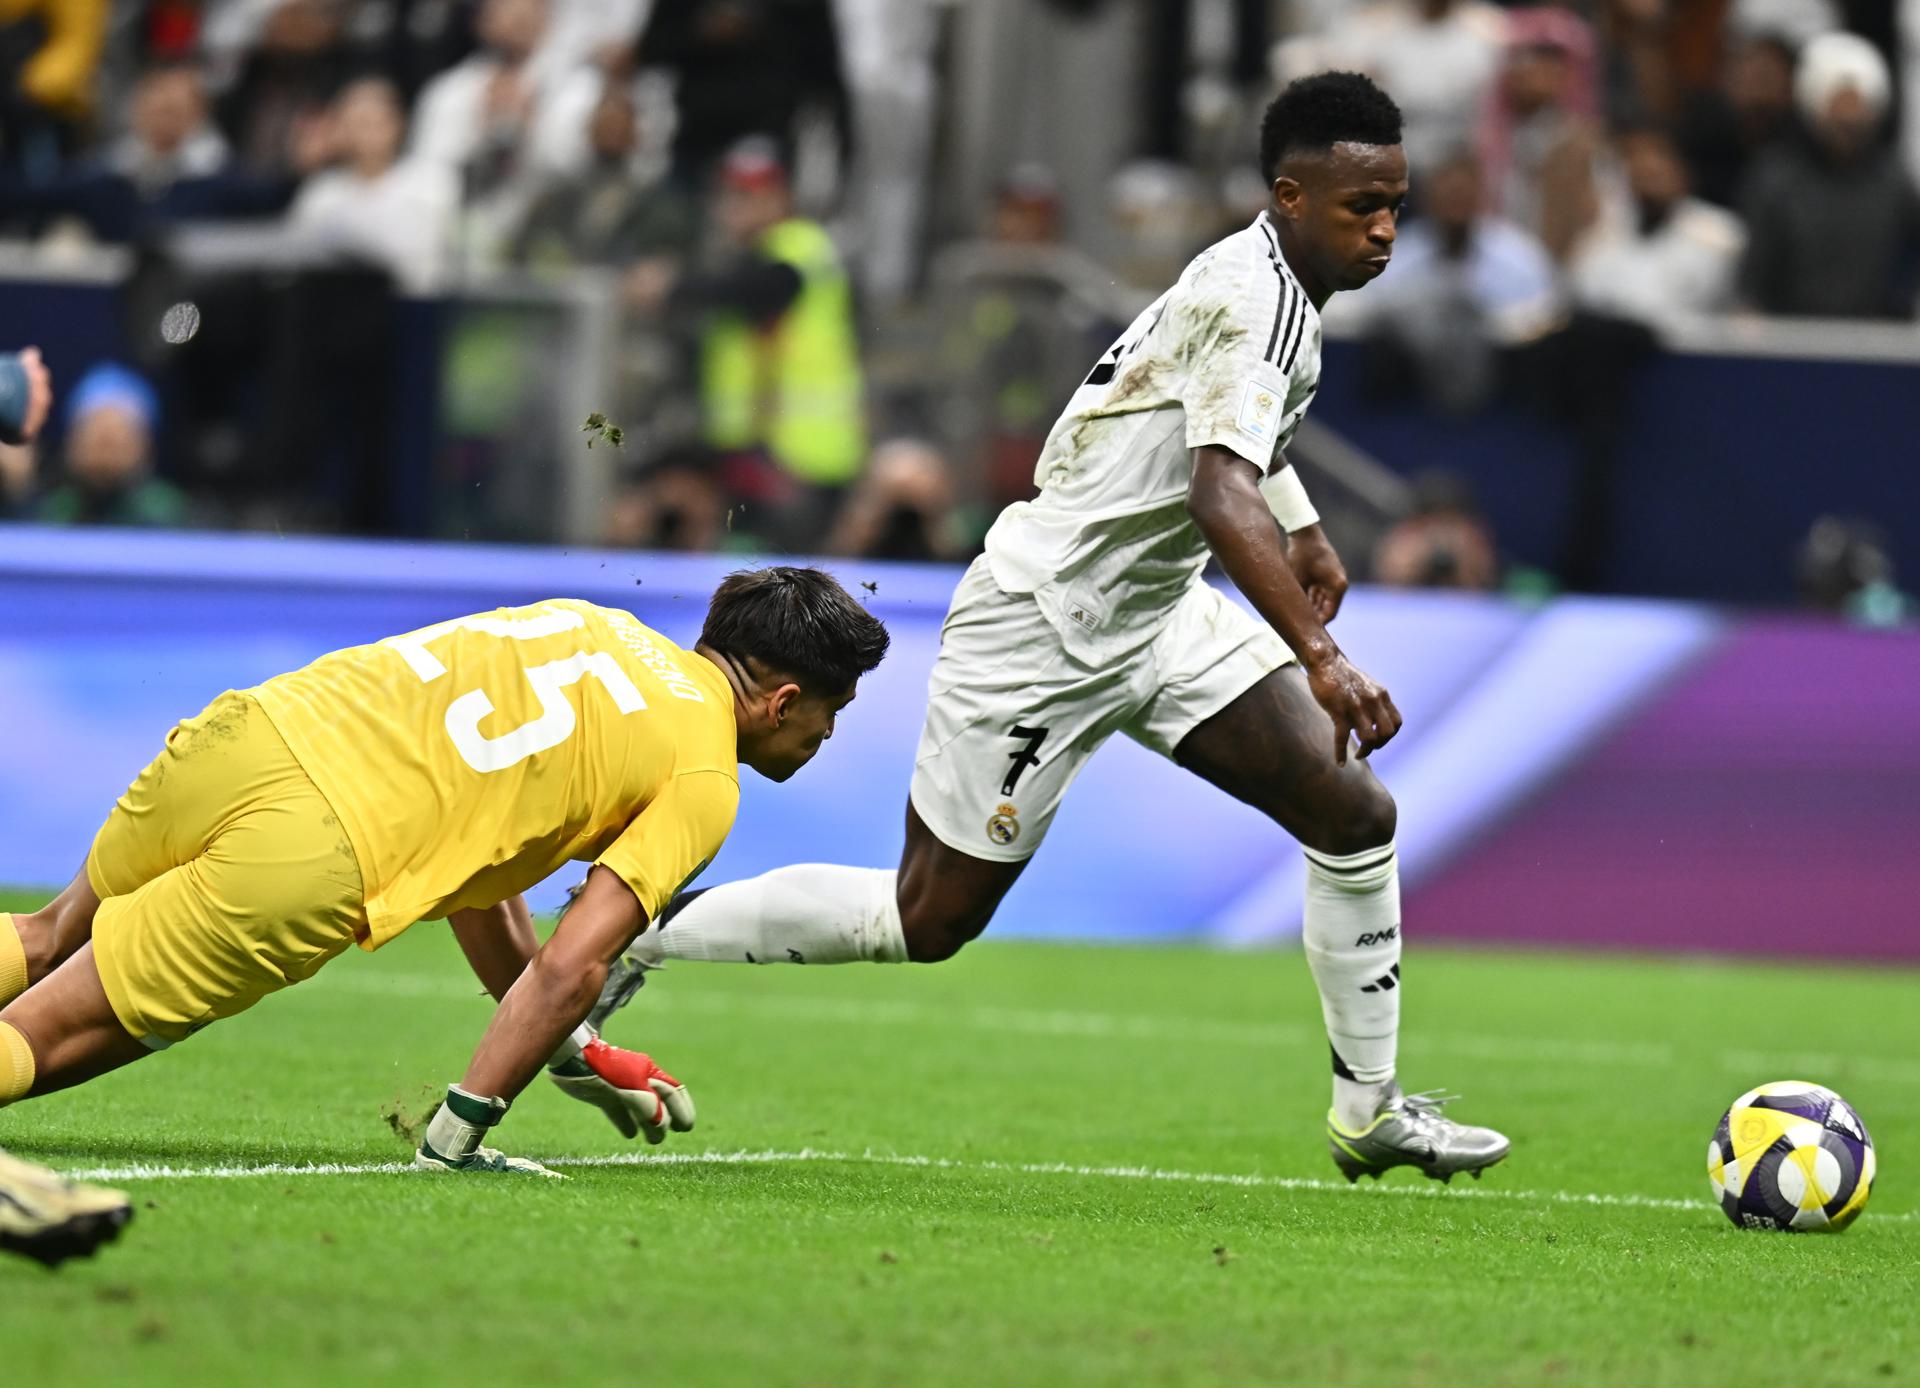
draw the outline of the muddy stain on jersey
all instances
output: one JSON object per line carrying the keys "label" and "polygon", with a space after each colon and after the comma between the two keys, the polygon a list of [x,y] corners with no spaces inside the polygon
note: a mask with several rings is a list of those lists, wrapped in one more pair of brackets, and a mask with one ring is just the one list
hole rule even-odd
{"label": "muddy stain on jersey", "polygon": [[[1079,460],[1109,422],[1118,417],[1179,403],[1165,398],[1173,378],[1209,355],[1230,353],[1247,335],[1246,329],[1234,323],[1233,305],[1215,301],[1174,310],[1182,332],[1171,351],[1150,355],[1127,368],[1100,404],[1080,411],[1071,429],[1059,438],[1045,459],[1045,476],[1037,480],[1042,486],[1063,484],[1077,473]],[[1200,407],[1203,414],[1227,408],[1242,383],[1238,378],[1212,380]]]}

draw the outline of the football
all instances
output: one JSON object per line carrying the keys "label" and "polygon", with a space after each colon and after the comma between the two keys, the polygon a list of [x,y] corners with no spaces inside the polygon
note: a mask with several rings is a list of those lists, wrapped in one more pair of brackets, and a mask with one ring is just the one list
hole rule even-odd
{"label": "football", "polygon": [[1730,1220],[1741,1228],[1787,1231],[1841,1231],[1859,1215],[1869,1197],[1877,1163],[1872,1140],[1858,1114],[1835,1091],[1807,1081],[1780,1081],[1762,1085],[1738,1097],[1719,1121],[1708,1150],[1708,1174],[1716,1197]]}

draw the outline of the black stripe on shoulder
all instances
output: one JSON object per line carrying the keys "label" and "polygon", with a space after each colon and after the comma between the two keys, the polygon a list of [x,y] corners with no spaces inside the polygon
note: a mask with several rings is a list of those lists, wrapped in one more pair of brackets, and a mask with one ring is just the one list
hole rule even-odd
{"label": "black stripe on shoulder", "polygon": [[[1278,245],[1277,238],[1263,215],[1258,224],[1268,243],[1268,254],[1282,283],[1281,303],[1276,310],[1275,332],[1270,338],[1265,356],[1287,373],[1291,372],[1304,336],[1306,314],[1302,305],[1304,295],[1285,266]],[[1280,320],[1284,311],[1287,317],[1286,327],[1282,334]],[[1280,344],[1280,354],[1276,355],[1276,344]]]}
{"label": "black stripe on shoulder", "polygon": [[1283,373],[1291,374],[1301,344],[1304,338],[1304,328],[1307,314],[1302,310],[1292,327],[1289,343],[1285,350],[1284,361],[1280,363]]}
{"label": "black stripe on shoulder", "polygon": [[[1263,357],[1267,361],[1278,361],[1276,351],[1283,346],[1283,340],[1292,337],[1297,309],[1293,287],[1287,274],[1279,259],[1277,249],[1270,249],[1269,255],[1278,280],[1278,290],[1274,323]],[[1272,233],[1267,231],[1270,246],[1272,242]]]}

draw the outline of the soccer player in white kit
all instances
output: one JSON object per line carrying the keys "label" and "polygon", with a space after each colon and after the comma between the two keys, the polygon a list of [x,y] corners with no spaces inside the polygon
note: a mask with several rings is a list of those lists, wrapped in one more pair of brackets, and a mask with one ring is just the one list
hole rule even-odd
{"label": "soccer player in white kit", "polygon": [[[979,935],[1039,844],[1076,773],[1112,733],[1122,732],[1267,814],[1301,843],[1308,862],[1303,937],[1333,1051],[1332,1156],[1349,1179],[1408,1164],[1442,1180],[1501,1161],[1509,1147],[1502,1134],[1448,1120],[1432,1097],[1405,1094],[1395,1080],[1401,941],[1394,802],[1363,759],[1402,724],[1388,693],[1353,665],[1328,633],[1348,581],[1283,450],[1315,395],[1320,371],[1320,308],[1335,291],[1360,289],[1386,269],[1408,183],[1398,107],[1366,76],[1332,72],[1295,81],[1266,110],[1260,140],[1270,204],[1253,223],[1203,251],[1095,364],[1049,435],[1036,469],[1037,498],[1006,509],[956,591],[944,628],[910,792],[905,851],[898,871],[802,864],[683,896],[617,965],[593,1020],[604,1020],[664,958],[758,962],[939,961]],[[1253,618],[1202,580],[1213,557],[1264,620]]]}

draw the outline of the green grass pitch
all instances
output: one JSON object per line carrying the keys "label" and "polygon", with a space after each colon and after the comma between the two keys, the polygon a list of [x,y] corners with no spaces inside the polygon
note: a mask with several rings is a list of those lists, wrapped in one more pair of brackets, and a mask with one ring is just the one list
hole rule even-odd
{"label": "green grass pitch", "polygon": [[[285,1164],[378,1167],[410,1156],[402,1129],[461,1068],[489,1013],[443,927],[426,924],[376,956],[348,955],[311,982],[117,1076],[0,1114],[0,1144],[71,1171],[108,1173],[138,1197],[139,1215],[119,1245],[52,1275],[16,1258],[0,1263],[0,1381],[24,1385],[598,1383],[781,1384],[1704,1384],[1913,1382],[1920,1378],[1920,1205],[1907,1172],[1920,1139],[1920,1026],[1914,974],[1451,951],[1411,946],[1402,1067],[1410,1086],[1461,1089],[1460,1115],[1507,1129],[1514,1155],[1483,1182],[1442,1186],[1405,1172],[1349,1189],[1324,1154],[1326,1055],[1310,980],[1298,955],[982,943],[940,968],[671,967],[610,1028],[612,1039],[652,1050],[695,1089],[701,1128],[659,1150],[623,1144],[599,1115],[542,1084],[519,1102],[498,1137],[505,1149],[568,1162],[569,1181],[257,1170]],[[1737,1232],[1708,1201],[1703,1155],[1718,1113],[1744,1087],[1780,1077],[1819,1079],[1850,1097],[1875,1132],[1883,1178],[1865,1217],[1839,1238]]]}

